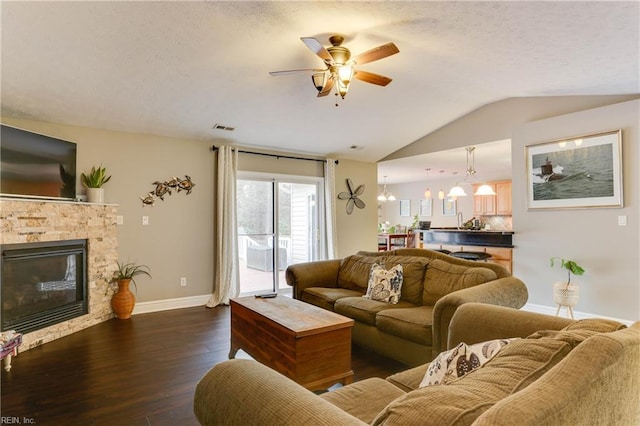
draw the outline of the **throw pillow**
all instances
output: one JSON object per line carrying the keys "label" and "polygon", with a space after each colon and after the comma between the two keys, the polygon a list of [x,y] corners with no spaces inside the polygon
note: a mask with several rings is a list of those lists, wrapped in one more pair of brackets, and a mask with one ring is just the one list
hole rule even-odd
{"label": "throw pillow", "polygon": [[480,367],[496,355],[500,350],[504,346],[514,339],[498,339],[476,344],[470,346],[462,342],[453,349],[441,353],[431,362],[419,387],[422,387],[441,384],[446,384]]}
{"label": "throw pillow", "polygon": [[369,278],[368,287],[366,293],[363,297],[373,300],[386,302],[393,304],[397,304],[400,297],[403,280],[403,270],[402,265],[398,264],[389,270],[385,269],[375,262],[371,268]]}

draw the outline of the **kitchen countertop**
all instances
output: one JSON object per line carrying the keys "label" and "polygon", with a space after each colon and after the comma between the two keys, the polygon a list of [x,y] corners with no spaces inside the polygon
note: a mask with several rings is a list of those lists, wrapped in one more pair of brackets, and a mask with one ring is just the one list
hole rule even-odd
{"label": "kitchen countertop", "polygon": [[482,230],[464,229],[460,229],[453,227],[445,227],[441,228],[431,228],[428,230],[420,230],[423,232],[438,231],[464,233],[468,232],[475,233],[494,233],[506,235],[513,235],[515,231],[509,230]]}
{"label": "kitchen countertop", "polygon": [[420,230],[422,237],[423,243],[432,244],[463,245],[483,246],[492,247],[504,247],[513,248],[512,239],[513,231],[495,230],[475,230],[451,228],[432,228],[428,230]]}

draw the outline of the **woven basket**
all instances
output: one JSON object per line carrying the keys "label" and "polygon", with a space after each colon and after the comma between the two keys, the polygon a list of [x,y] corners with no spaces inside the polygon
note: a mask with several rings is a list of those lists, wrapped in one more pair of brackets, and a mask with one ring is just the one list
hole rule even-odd
{"label": "woven basket", "polygon": [[554,285],[554,302],[558,305],[570,307],[573,307],[577,305],[579,297],[579,289],[578,285],[574,284],[568,284],[565,282],[556,282]]}

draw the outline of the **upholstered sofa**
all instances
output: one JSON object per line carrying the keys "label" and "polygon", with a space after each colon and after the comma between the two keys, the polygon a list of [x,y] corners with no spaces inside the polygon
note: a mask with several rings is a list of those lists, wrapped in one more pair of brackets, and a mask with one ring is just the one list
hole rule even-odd
{"label": "upholstered sofa", "polygon": [[578,321],[485,304],[467,303],[457,309],[449,324],[448,347],[454,349],[461,341],[471,344],[489,340],[521,337],[505,346],[491,359],[480,367],[447,384],[418,387],[425,375],[428,365],[419,366],[391,376],[386,379],[370,378],[318,395],[263,365],[251,360],[229,360],[214,366],[197,384],[194,401],[194,413],[202,425],[403,425],[488,425],[492,426],[587,425],[640,425],[640,321],[628,328],[614,321],[593,319]]}
{"label": "upholstered sofa", "polygon": [[[520,308],[526,303],[528,296],[526,287],[522,281],[514,277],[503,267],[492,263],[463,260],[430,250],[404,248],[385,252],[360,252],[342,259],[311,262],[291,265],[286,270],[286,282],[294,288],[292,297],[354,319],[355,323],[351,333],[353,342],[410,366],[420,365],[431,360],[446,344],[449,321],[457,308],[464,303],[477,302]],[[365,298],[372,267],[376,263],[389,270],[399,264],[403,266],[403,278],[399,303],[393,304]]]}

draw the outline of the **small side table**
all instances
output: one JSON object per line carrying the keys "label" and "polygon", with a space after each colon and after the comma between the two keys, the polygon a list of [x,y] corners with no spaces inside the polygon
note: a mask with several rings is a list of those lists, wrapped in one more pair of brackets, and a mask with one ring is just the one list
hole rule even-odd
{"label": "small side table", "polygon": [[4,361],[4,368],[6,372],[10,371],[11,367],[11,361],[13,356],[17,356],[18,352],[18,348],[22,343],[22,334],[16,332],[12,330],[0,333],[0,359]]}

